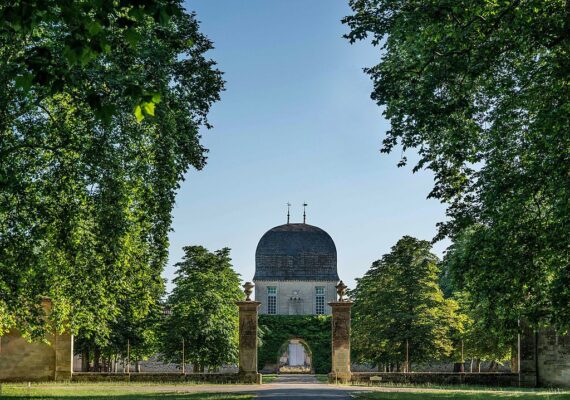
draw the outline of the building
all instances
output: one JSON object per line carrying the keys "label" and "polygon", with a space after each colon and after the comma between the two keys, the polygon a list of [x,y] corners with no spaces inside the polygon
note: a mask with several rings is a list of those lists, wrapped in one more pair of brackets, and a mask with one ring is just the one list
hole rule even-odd
{"label": "building", "polygon": [[337,254],[335,245],[329,234],[320,228],[304,223],[287,223],[273,228],[264,234],[257,246],[255,258],[256,267],[254,279],[256,300],[261,302],[260,314],[287,315],[307,315],[330,314],[331,310],[328,303],[336,300],[336,291],[335,287],[339,280],[337,269]]}
{"label": "building", "polygon": [[[311,347],[318,345],[315,338],[303,337],[296,328],[295,322],[303,324],[303,318],[319,315],[331,315],[331,308],[327,303],[336,301],[336,286],[339,281],[337,270],[337,256],[336,247],[330,235],[320,228],[304,223],[289,223],[272,228],[266,232],[259,241],[255,255],[255,274],[253,280],[255,284],[255,299],[261,303],[259,312],[267,318],[283,316],[296,316],[294,320],[288,320],[281,333],[286,341],[269,353],[278,354],[278,359],[262,360],[262,368],[267,372],[315,372],[315,367],[322,360],[314,359]],[[315,325],[317,331],[324,332],[321,325]],[[311,323],[320,324],[316,320]]]}

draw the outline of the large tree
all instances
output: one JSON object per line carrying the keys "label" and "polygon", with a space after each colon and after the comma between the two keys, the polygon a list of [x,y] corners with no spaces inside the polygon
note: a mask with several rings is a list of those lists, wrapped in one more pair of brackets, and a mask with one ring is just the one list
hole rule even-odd
{"label": "large tree", "polygon": [[[563,0],[496,1],[350,0],[354,13],[343,20],[351,28],[347,36],[351,42],[370,37],[381,55],[380,63],[365,70],[374,82],[373,99],[384,108],[384,114],[391,124],[382,151],[417,149],[420,157],[414,170],[428,168],[435,174],[435,186],[429,195],[448,204],[448,221],[440,225],[439,238],[447,235],[458,241],[466,230],[478,225],[473,244],[479,253],[498,258],[485,260],[477,286],[478,298],[492,309],[490,315],[509,313],[507,326],[512,326],[520,318],[534,324],[553,323],[562,330],[570,328],[570,92],[570,2]],[[478,274],[474,265],[463,265],[466,274]]]}
{"label": "large tree", "polygon": [[[12,73],[13,65],[28,49],[29,43],[15,38],[0,46],[0,86],[4,94],[0,99],[0,331],[15,326],[27,335],[40,335],[45,327],[37,296],[51,296],[54,305],[50,320],[60,329],[66,328],[86,336],[98,335],[100,342],[109,335],[109,326],[123,310],[121,304],[136,304],[133,314],[139,319],[156,305],[163,283],[160,275],[167,260],[168,237],[175,194],[189,166],[200,170],[205,164],[206,149],[201,146],[199,128],[209,125],[205,116],[223,88],[221,74],[205,54],[213,45],[200,31],[194,15],[182,12],[161,23],[143,13],[133,26],[137,40],[127,45],[123,29],[106,28],[105,37],[109,47],[88,62],[67,65],[67,76],[60,82],[35,80],[26,86]],[[66,23],[52,18],[42,22],[33,30],[34,40],[54,55],[65,53],[69,37]],[[149,101],[140,103],[125,93],[142,96]]]}
{"label": "large tree", "polygon": [[431,251],[431,244],[427,241],[422,241],[409,236],[404,236],[380,260],[375,261],[369,271],[361,278],[357,280],[357,286],[350,294],[354,301],[352,345],[358,360],[379,365],[405,365],[407,358],[412,362],[421,362],[449,356],[453,349],[451,338],[454,330],[462,330],[461,321],[456,313],[457,305],[453,300],[445,299],[438,283],[439,270],[437,257]]}
{"label": "large tree", "polygon": [[230,257],[230,249],[226,248],[214,252],[210,252],[202,246],[188,246],[183,248],[185,253],[183,260],[176,264],[177,270],[173,282],[175,286],[168,299],[167,305],[171,314],[165,319],[161,341],[161,353],[166,360],[179,363],[182,361],[183,340],[185,361],[193,364],[195,371],[203,371],[205,367],[216,369],[225,364],[237,362],[238,352],[238,309],[235,302],[243,299],[243,293],[240,284],[240,277],[233,269]]}

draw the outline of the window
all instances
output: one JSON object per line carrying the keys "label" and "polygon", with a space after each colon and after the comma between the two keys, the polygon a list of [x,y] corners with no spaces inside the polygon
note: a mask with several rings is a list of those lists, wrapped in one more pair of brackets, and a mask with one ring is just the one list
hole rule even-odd
{"label": "window", "polygon": [[267,287],[267,313],[270,314],[276,314],[277,308],[277,287],[272,286],[268,286],[270,287]]}
{"label": "window", "polygon": [[325,288],[323,287],[316,287],[315,290],[316,297],[315,298],[315,312],[318,316],[319,315],[325,314]]}

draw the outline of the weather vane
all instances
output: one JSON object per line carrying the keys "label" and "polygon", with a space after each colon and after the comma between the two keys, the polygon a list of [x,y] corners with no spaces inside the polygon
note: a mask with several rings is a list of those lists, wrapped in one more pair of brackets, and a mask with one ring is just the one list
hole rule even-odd
{"label": "weather vane", "polygon": [[307,203],[303,203],[303,222],[305,225],[306,221],[306,208],[308,204]]}
{"label": "weather vane", "polygon": [[291,205],[288,201],[287,204],[287,224],[291,223],[290,222],[290,207]]}

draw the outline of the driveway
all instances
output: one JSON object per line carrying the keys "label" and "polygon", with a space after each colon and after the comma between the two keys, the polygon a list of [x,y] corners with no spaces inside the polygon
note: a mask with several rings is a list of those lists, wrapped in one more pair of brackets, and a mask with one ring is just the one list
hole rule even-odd
{"label": "driveway", "polygon": [[347,391],[342,390],[338,390],[338,387],[333,387],[325,384],[319,383],[314,375],[279,375],[272,383],[264,385],[266,389],[257,393],[257,399],[262,400],[285,400],[289,399],[302,400],[328,399],[341,400],[346,400],[351,399]]}

